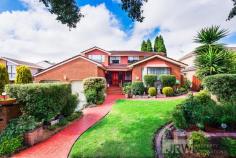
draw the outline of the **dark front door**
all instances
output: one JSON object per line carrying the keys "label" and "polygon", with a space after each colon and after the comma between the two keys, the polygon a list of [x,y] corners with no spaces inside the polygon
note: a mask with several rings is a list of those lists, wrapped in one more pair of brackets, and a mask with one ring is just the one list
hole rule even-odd
{"label": "dark front door", "polygon": [[117,72],[112,72],[112,85],[115,86],[119,86],[119,73]]}

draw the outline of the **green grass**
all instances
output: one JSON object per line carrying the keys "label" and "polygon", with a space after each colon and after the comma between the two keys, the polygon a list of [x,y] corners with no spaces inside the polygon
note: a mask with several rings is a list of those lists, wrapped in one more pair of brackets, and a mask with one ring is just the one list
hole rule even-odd
{"label": "green grass", "polygon": [[158,129],[170,120],[171,112],[175,106],[183,100],[179,99],[178,100],[160,101],[132,101],[122,100],[118,101],[109,114],[101,121],[84,133],[77,141],[74,145],[69,156],[73,158],[104,157],[115,158],[117,157],[121,158],[144,157],[142,158],[154,157],[153,141],[154,135],[157,129]]}

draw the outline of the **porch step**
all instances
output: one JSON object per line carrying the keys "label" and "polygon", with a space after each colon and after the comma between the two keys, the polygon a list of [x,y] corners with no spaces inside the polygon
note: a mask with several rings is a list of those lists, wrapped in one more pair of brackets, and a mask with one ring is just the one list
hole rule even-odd
{"label": "porch step", "polygon": [[120,94],[118,95],[122,94],[122,90],[121,87],[108,87],[107,90],[107,94]]}

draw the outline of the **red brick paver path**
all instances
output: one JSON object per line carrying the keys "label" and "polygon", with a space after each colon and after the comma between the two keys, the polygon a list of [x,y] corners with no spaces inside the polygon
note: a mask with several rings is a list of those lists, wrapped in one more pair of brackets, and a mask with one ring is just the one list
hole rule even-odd
{"label": "red brick paver path", "polygon": [[124,95],[108,95],[103,105],[96,107],[92,108],[88,108],[83,111],[83,115],[84,114],[81,118],[70,125],[63,130],[53,136],[45,141],[42,142],[23,151],[13,156],[13,158],[66,158],[72,146],[78,137],[89,128],[92,126],[102,118],[111,110],[112,106],[117,99],[125,98],[122,96]]}

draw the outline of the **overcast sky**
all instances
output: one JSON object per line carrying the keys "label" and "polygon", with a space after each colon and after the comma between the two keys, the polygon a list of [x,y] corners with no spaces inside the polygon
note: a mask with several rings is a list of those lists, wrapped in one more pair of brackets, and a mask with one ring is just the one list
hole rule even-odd
{"label": "overcast sky", "polygon": [[68,27],[55,20],[55,16],[49,13],[38,0],[0,0],[0,56],[10,57],[27,61],[36,62],[43,60],[48,60],[53,62],[57,62],[63,60],[79,53],[84,50],[94,46],[100,47],[106,50],[140,50],[140,45],[143,39],[151,38],[152,42],[157,34],[162,34],[166,44],[168,56],[177,59],[183,55],[193,50],[196,46],[193,42],[193,38],[202,27],[217,25],[230,30],[230,35],[222,41],[228,45],[232,46],[236,46],[236,17],[230,21],[226,21],[228,14],[232,7],[232,0],[150,0],[143,6],[145,19],[143,23],[133,22],[128,18],[125,12],[120,9],[119,0],[77,0],[77,4],[81,6],[81,10],[85,17],[78,23],[77,28],[69,31]]}

